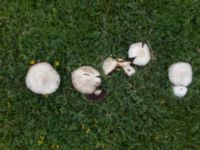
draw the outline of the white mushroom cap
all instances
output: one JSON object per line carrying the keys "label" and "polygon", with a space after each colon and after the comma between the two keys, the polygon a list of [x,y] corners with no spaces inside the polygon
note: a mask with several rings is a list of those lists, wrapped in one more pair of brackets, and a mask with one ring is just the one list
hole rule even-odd
{"label": "white mushroom cap", "polygon": [[175,85],[184,86],[186,87],[190,85],[192,81],[192,68],[190,64],[189,63],[181,62],[177,62],[179,63],[172,64],[169,68],[169,73],[168,75],[171,82]]}
{"label": "white mushroom cap", "polygon": [[176,95],[178,97],[184,97],[187,93],[188,90],[187,87],[181,86],[173,86],[173,91],[175,96]]}
{"label": "white mushroom cap", "polygon": [[97,70],[90,66],[85,66],[81,67],[73,71],[71,75],[72,81],[72,83],[75,89],[81,93],[84,94],[93,94],[97,89],[100,86],[101,82],[100,74]]}
{"label": "white mushroom cap", "polygon": [[30,68],[27,74],[26,79],[26,84],[29,89],[33,92],[38,94],[42,94],[44,95],[46,94],[50,94],[54,92],[58,89],[60,82],[60,77],[56,70],[48,63],[44,62],[40,63],[38,63],[30,67]]}
{"label": "white mushroom cap", "polygon": [[150,57],[150,52],[148,47],[145,43],[139,42],[137,43],[135,43],[130,46],[128,52],[128,57],[130,58],[134,58],[133,63],[134,64],[139,66],[143,66],[147,65],[150,60],[151,56]]}
{"label": "white mushroom cap", "polygon": [[109,57],[105,59],[103,63],[103,70],[105,75],[108,75],[109,74],[117,68],[117,64],[118,65],[116,60],[111,57]]}

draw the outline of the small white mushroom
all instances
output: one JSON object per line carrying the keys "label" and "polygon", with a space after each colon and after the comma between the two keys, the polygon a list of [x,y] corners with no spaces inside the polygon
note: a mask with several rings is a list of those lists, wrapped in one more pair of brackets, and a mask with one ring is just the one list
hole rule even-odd
{"label": "small white mushroom", "polygon": [[173,84],[174,85],[173,90],[175,95],[179,97],[182,97],[186,95],[187,93],[187,86],[189,86],[191,84],[192,80],[192,68],[190,64],[185,62],[177,62],[179,63],[172,64],[169,68],[168,73],[169,79]]}
{"label": "small white mushroom", "polygon": [[151,58],[150,52],[148,47],[145,43],[139,42],[137,43],[135,43],[130,46],[128,52],[128,57],[131,59],[133,59],[133,64],[140,66],[144,66],[148,64]]}
{"label": "small white mushroom", "polygon": [[103,90],[98,89],[99,85],[100,86],[102,81],[100,77],[100,73],[97,70],[90,66],[83,66],[73,71],[71,75],[72,81],[72,83],[75,89],[86,96],[89,100],[97,100],[105,98],[105,91]]}
{"label": "small white mushroom", "polygon": [[135,69],[131,66],[131,62],[127,61],[124,60],[119,58],[117,59],[111,58],[113,57],[109,57],[105,59],[103,63],[103,70],[105,75],[107,75],[111,73],[115,70],[117,69],[115,68],[123,68],[124,71],[126,75],[131,76],[135,73]]}
{"label": "small white mushroom", "polygon": [[175,96],[176,95],[178,97],[184,97],[187,93],[188,90],[187,87],[181,86],[173,86],[173,91]]}
{"label": "small white mushroom", "polygon": [[54,92],[58,89],[60,82],[60,77],[56,70],[48,63],[44,62],[40,63],[38,63],[30,67],[30,68],[27,74],[26,79],[26,84],[29,89],[33,92],[39,94],[44,94],[42,95],[50,94]]}

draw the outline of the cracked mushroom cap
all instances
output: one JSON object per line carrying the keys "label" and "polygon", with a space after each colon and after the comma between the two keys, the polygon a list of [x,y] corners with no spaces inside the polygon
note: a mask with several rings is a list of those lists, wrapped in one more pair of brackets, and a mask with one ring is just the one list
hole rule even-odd
{"label": "cracked mushroom cap", "polygon": [[173,64],[169,67],[168,74],[170,80],[174,85],[179,86],[184,86],[186,87],[190,85],[192,81],[192,68],[190,64],[185,62],[180,62]]}
{"label": "cracked mushroom cap", "polygon": [[26,79],[26,84],[29,89],[33,92],[37,94],[44,94],[42,95],[54,93],[58,88],[60,83],[60,77],[56,70],[48,63],[44,62],[40,63],[38,63],[30,67],[30,68],[27,74]]}
{"label": "cracked mushroom cap", "polygon": [[81,93],[84,94],[93,94],[97,89],[100,86],[101,82],[100,74],[97,70],[90,66],[85,66],[81,67],[73,71],[71,75],[72,81],[72,83],[75,89]]}
{"label": "cracked mushroom cap", "polygon": [[151,58],[150,53],[148,46],[144,43],[140,42],[136,43],[135,43],[130,46],[128,52],[128,57],[131,59],[133,59],[133,64],[140,66],[144,66],[148,64]]}

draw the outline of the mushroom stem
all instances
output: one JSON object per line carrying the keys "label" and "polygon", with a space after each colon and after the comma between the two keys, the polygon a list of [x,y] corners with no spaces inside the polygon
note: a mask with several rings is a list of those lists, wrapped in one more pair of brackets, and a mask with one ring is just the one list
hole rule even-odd
{"label": "mushroom stem", "polygon": [[116,59],[117,63],[117,67],[123,67],[127,65],[130,65],[132,63],[129,61],[127,61],[123,59],[119,58]]}
{"label": "mushroom stem", "polygon": [[98,89],[93,93],[98,96],[102,93],[102,90],[101,89]]}

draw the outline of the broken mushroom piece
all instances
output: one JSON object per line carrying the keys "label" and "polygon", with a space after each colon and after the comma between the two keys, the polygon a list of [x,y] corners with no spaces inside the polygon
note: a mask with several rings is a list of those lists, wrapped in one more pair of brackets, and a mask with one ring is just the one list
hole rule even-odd
{"label": "broken mushroom piece", "polygon": [[144,66],[148,64],[151,58],[150,51],[147,45],[147,44],[140,42],[136,43],[135,43],[130,46],[128,52],[128,57],[131,59],[133,59],[133,64],[140,66]]}
{"label": "broken mushroom piece", "polygon": [[130,65],[126,65],[122,67],[126,75],[130,77],[130,76],[134,75],[136,71],[135,72],[135,68]]}
{"label": "broken mushroom piece", "polygon": [[126,75],[131,76],[135,73],[135,69],[131,66],[131,62],[126,61],[122,59],[115,59],[111,57],[109,57],[105,59],[103,63],[103,70],[105,75],[111,74],[115,69],[116,71],[116,68],[123,68],[124,71]]}
{"label": "broken mushroom piece", "polygon": [[189,86],[191,84],[192,80],[192,68],[190,64],[185,62],[177,62],[179,63],[172,64],[169,68],[168,72],[169,80],[173,83],[174,87],[173,85],[173,90],[174,94],[178,97],[184,97],[187,93],[187,86]]}
{"label": "broken mushroom piece", "polygon": [[44,95],[53,93],[58,89],[60,82],[60,77],[56,70],[48,63],[44,62],[40,63],[38,63],[30,67],[30,68],[27,74],[26,79],[26,84],[29,89],[33,92],[37,94],[41,94]]}
{"label": "broken mushroom piece", "polygon": [[131,75],[135,74],[136,71],[135,71],[134,67],[131,66],[131,62],[123,60],[124,59],[117,59],[118,64],[118,68],[119,67],[123,68],[124,71],[127,76],[133,76]]}
{"label": "broken mushroom piece", "polygon": [[71,75],[72,81],[72,83],[75,89],[86,96],[87,99],[91,101],[99,101],[105,98],[106,96],[106,91],[102,89],[98,89],[98,88],[101,84],[102,81],[100,77],[100,73],[97,70],[90,66],[83,66],[73,71]]}
{"label": "broken mushroom piece", "polygon": [[111,57],[109,57],[105,59],[103,63],[103,70],[105,75],[107,75],[111,73],[117,68],[118,64],[118,62],[114,59]]}

